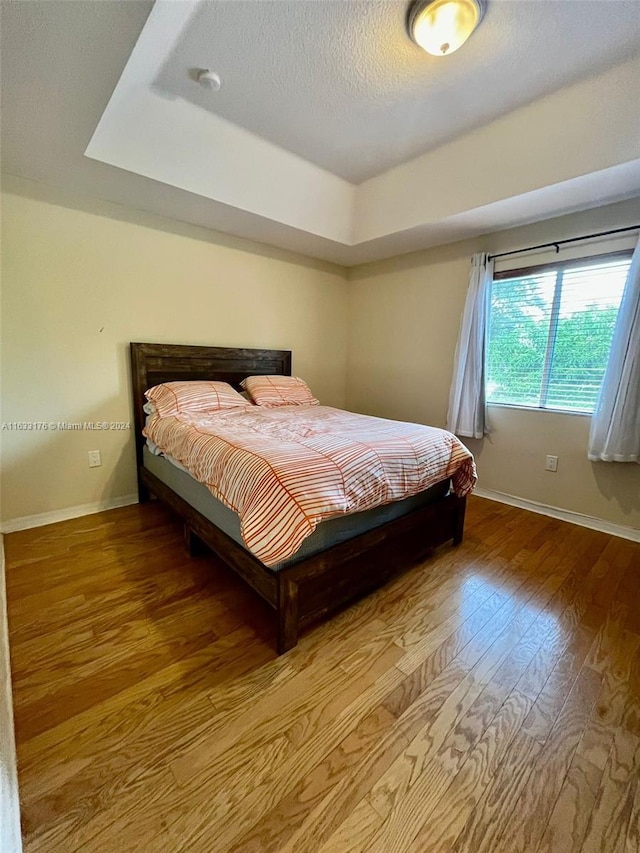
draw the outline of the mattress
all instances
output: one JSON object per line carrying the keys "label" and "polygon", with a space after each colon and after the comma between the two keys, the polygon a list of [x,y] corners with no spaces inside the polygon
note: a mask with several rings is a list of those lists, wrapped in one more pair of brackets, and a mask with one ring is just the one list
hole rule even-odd
{"label": "mattress", "polygon": [[[288,559],[271,566],[272,571],[282,569],[393,520],[444,497],[449,492],[450,482],[447,478],[416,495],[367,510],[336,517],[320,522],[313,533],[305,539],[296,553]],[[160,480],[248,552],[241,535],[239,516],[213,496],[207,487],[196,480],[181,466],[160,455],[154,455],[146,445],[143,450],[143,465]]]}

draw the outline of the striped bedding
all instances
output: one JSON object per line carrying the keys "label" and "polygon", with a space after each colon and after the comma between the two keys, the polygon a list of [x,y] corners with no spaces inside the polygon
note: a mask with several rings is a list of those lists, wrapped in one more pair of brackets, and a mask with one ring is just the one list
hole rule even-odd
{"label": "striped bedding", "polygon": [[346,513],[357,512],[417,494],[443,479],[451,478],[454,492],[461,497],[473,489],[477,478],[472,455],[454,435],[438,428],[365,416],[323,406],[296,406],[264,409],[257,406],[223,410],[213,414],[185,413],[164,418],[155,413],[148,420],[143,434],[209,488],[213,495],[238,514],[245,546],[268,567],[291,558],[320,521]]}

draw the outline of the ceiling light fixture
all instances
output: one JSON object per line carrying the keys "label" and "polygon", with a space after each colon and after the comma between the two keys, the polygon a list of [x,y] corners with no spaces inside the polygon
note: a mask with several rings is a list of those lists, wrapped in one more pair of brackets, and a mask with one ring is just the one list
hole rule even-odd
{"label": "ceiling light fixture", "polygon": [[413,41],[427,52],[435,56],[449,55],[463,45],[481,22],[486,6],[486,0],[416,0],[409,7],[407,21],[408,32]]}

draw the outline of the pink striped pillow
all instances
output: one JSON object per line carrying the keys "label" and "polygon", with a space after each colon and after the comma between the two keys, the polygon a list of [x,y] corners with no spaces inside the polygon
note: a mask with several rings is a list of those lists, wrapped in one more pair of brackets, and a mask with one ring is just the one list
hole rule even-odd
{"label": "pink striped pillow", "polygon": [[173,416],[186,413],[207,413],[242,406],[252,405],[246,400],[226,382],[216,381],[174,381],[155,386],[145,392],[146,398],[154,404],[158,413],[162,417]]}
{"label": "pink striped pillow", "polygon": [[274,375],[272,376],[251,376],[242,381],[241,385],[251,396],[254,402],[259,406],[270,408],[274,407],[298,405],[319,405],[319,401],[314,397],[308,385],[300,377]]}

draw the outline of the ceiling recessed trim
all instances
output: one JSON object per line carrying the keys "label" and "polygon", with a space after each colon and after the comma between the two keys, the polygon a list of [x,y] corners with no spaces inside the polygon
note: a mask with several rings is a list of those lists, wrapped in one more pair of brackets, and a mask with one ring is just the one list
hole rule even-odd
{"label": "ceiling recessed trim", "polygon": [[306,231],[317,236],[345,244],[350,242],[354,187],[342,179],[301,158],[210,112],[196,107],[182,98],[168,98],[157,90],[153,82],[168,50],[199,9],[200,3],[188,0],[177,3],[168,0],[159,0],[154,7],[103,115],[85,151],[86,156],[205,197]]}
{"label": "ceiling recessed trim", "polygon": [[86,151],[86,156],[229,206],[346,247],[393,241],[393,235],[417,232],[463,218],[473,212],[519,198],[531,200],[534,193],[565,183],[567,208],[575,206],[581,178],[588,187],[588,176],[637,159],[640,132],[640,106],[633,96],[635,80],[640,79],[640,60],[632,61],[523,107],[442,147],[392,169],[357,186],[180,97],[168,97],[154,85],[162,59],[199,9],[198,2],[157,1]]}
{"label": "ceiling recessed trim", "polygon": [[[165,69],[174,40],[193,30],[195,10],[222,9],[222,23],[229,8],[247,4],[170,2],[114,4],[71,4],[54,0],[36,0],[3,8],[2,47],[3,108],[2,139],[3,171],[86,197],[91,197],[346,265],[360,263],[640,195],[640,103],[635,95],[640,74],[640,57],[630,58],[556,90],[356,186],[324,168],[274,144],[273,135],[263,137],[214,110],[219,101],[237,90],[238,82],[218,51],[189,57],[181,53],[184,92],[168,89]],[[196,84],[195,70],[214,68],[225,84],[213,98]],[[405,34],[402,5],[400,38],[413,62],[455,70],[456,56],[445,64],[413,50]],[[464,54],[465,63],[493,30],[495,5],[490,6],[481,30]],[[393,4],[386,0],[361,4],[377,27]],[[256,5],[262,9],[295,6],[298,22],[306,23],[302,0]],[[353,68],[359,57],[344,53],[341,68]],[[408,129],[403,121],[390,124],[399,140]],[[621,0],[611,17],[620,21],[628,4]],[[351,100],[358,109],[362,93],[356,89]],[[333,132],[336,149],[345,141]],[[313,0],[314,15],[324,0]],[[500,57],[492,56],[497,68],[503,68]],[[588,11],[592,23],[603,17]],[[609,45],[616,28],[606,30]],[[343,49],[352,43],[330,42]],[[354,4],[331,4],[355,10]]]}

